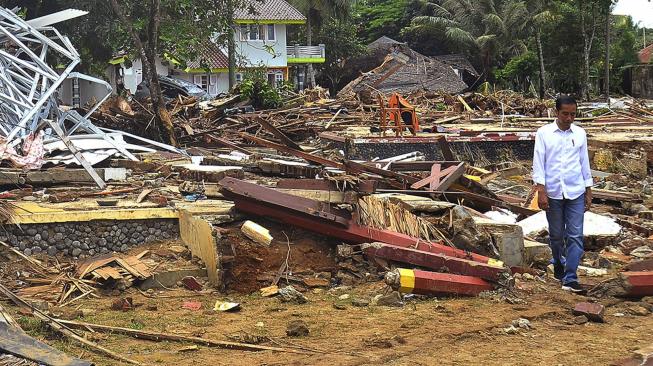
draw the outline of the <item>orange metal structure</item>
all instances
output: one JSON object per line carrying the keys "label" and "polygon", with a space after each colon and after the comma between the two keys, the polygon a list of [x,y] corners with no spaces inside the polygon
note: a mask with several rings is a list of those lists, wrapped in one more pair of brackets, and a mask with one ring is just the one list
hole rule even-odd
{"label": "orange metal structure", "polygon": [[[413,106],[406,100],[397,93],[393,93],[386,104],[382,95],[378,94],[378,98],[380,109],[380,126],[383,136],[385,136],[385,129],[394,129],[397,137],[402,136],[405,128],[408,128],[413,136],[415,136],[419,130],[419,122]],[[394,123],[394,126],[388,126],[390,122]]]}

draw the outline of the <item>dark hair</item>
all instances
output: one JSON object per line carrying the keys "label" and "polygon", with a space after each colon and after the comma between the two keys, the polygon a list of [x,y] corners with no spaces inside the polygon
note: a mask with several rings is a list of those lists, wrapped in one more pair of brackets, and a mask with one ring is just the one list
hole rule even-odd
{"label": "dark hair", "polygon": [[577,103],[575,99],[573,97],[566,95],[561,95],[556,98],[555,103],[556,110],[560,110],[561,106],[563,105],[567,105],[574,104],[577,108]]}

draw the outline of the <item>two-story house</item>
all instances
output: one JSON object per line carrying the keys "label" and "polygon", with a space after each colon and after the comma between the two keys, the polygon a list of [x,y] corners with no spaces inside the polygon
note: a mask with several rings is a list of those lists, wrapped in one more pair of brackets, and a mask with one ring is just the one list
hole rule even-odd
{"label": "two-story house", "polygon": [[[288,45],[286,31],[288,26],[305,25],[306,19],[303,14],[285,0],[251,0],[251,6],[236,10],[234,15],[235,29],[234,35],[235,39],[237,67],[236,82],[241,81],[247,69],[254,67],[263,67],[267,69],[268,82],[276,85],[289,79],[289,69],[295,65],[304,65],[308,63],[321,63],[325,62],[324,45],[310,46]],[[194,83],[213,95],[229,91],[227,46],[219,46],[207,39],[197,59],[187,63],[187,67],[181,68],[162,58],[157,61],[157,72],[162,75],[167,75]],[[124,58],[116,58],[111,62],[122,65],[124,85],[133,93],[143,78],[140,60],[133,61],[130,69],[123,65]],[[250,14],[250,8],[255,9]]]}

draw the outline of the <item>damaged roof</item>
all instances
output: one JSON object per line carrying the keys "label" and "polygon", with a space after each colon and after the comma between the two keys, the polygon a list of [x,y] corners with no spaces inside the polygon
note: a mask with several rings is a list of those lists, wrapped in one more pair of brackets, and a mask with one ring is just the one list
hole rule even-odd
{"label": "damaged roof", "polygon": [[640,63],[648,63],[652,61],[653,59],[651,56],[653,55],[653,44],[651,44],[638,52],[638,56]]}
{"label": "damaged roof", "polygon": [[247,0],[247,5],[244,6],[235,10],[234,18],[237,23],[243,23],[249,21],[283,21],[303,24],[306,20],[305,16],[293,6],[284,0]]}
{"label": "damaged roof", "polygon": [[388,54],[381,65],[370,71],[363,74],[345,86],[338,94],[342,95],[352,92],[357,93],[364,90],[377,90],[387,93],[397,92],[402,94],[406,94],[418,90],[440,91],[448,93],[459,93],[468,87],[449,64],[433,58],[422,55],[403,44],[394,43],[400,45],[400,51],[394,50]]}
{"label": "damaged roof", "polygon": [[188,62],[188,69],[200,69],[209,68],[211,69],[228,68],[228,58],[214,42],[206,42],[202,44],[198,50],[198,57],[192,61]]}
{"label": "damaged roof", "polygon": [[456,69],[466,70],[475,76],[479,76],[479,73],[475,69],[471,63],[467,58],[467,57],[461,54],[452,54],[448,55],[444,55],[434,56],[431,57],[446,64],[451,66]]}

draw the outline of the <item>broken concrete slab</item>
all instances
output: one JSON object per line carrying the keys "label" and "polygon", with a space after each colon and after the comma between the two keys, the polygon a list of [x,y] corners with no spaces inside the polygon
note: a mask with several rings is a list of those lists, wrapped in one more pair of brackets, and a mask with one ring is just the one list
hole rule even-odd
{"label": "broken concrete slab", "polygon": [[549,245],[542,243],[530,240],[524,240],[524,254],[523,258],[524,262],[523,265],[529,265],[534,263],[541,264],[547,264],[552,257],[552,253]]}
{"label": "broken concrete slab", "polygon": [[488,233],[491,237],[501,256],[501,260],[509,267],[516,266],[520,266],[526,264],[524,259],[525,255],[524,241],[524,237],[522,229],[519,225],[502,223],[492,220],[478,217],[474,217],[473,219],[478,228]]}
{"label": "broken concrete slab", "polygon": [[173,287],[184,278],[189,276],[196,277],[207,277],[207,269],[196,269],[184,269],[172,270],[156,273],[142,282],[139,286],[140,289],[145,291],[151,289],[161,289]]}
{"label": "broken concrete slab", "polygon": [[[614,219],[606,216],[593,213],[588,211],[589,212],[585,212],[584,219],[583,229],[585,237],[596,236],[616,236],[621,232],[622,228]],[[517,223],[518,225],[522,227],[524,235],[527,236],[537,235],[542,232],[548,232],[548,224],[545,211],[541,211],[536,214],[529,217]]]}
{"label": "broken concrete slab", "polygon": [[636,297],[653,296],[653,272],[645,272],[621,272],[614,278],[601,282],[589,291],[589,296],[602,297],[606,296],[625,297]]}

